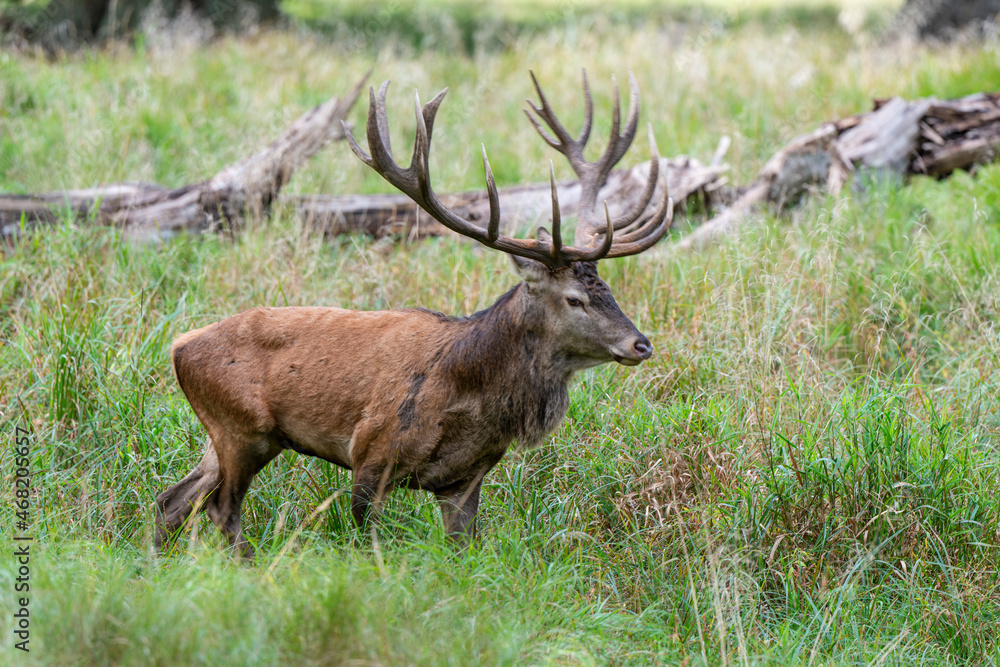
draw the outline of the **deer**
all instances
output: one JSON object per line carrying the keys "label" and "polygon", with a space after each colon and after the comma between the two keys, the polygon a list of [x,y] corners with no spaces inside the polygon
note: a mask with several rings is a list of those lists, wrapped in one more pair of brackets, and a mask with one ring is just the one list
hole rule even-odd
{"label": "deer", "polygon": [[663,177],[661,200],[652,202],[659,177],[659,155],[650,125],[651,160],[648,180],[638,202],[624,214],[613,218],[605,200],[602,215],[597,212],[597,196],[613,167],[622,159],[636,135],[640,106],[638,85],[630,72],[628,118],[621,129],[619,92],[614,81],[611,136],[602,156],[592,163],[583,158],[592,126],[593,102],[584,70],[585,124],[575,140],[558,120],[532,71],[531,76],[540,103],[529,101],[525,113],[543,140],[568,160],[581,187],[574,245],[564,245],[554,170],[550,162],[552,231],[539,227],[534,239],[499,234],[500,201],[484,145],[482,153],[490,215],[484,228],[446,208],[432,189],[428,159],[435,117],[448,88],[422,106],[415,92],[416,134],[410,166],[404,169],[393,160],[385,101],[389,82],[369,91],[366,154],[344,124],[351,151],[448,229],[510,256],[521,281],[489,307],[468,317],[454,317],[419,308],[358,312],[330,307],[258,307],[180,335],[172,344],[171,355],[176,381],[208,435],[204,457],[188,475],[156,497],[155,548],[159,553],[196,510],[205,510],[237,555],[249,560],[255,555],[241,528],[241,507],[253,477],[285,449],[320,458],[352,472],[350,508],[354,522],[362,530],[391,489],[404,487],[432,492],[439,501],[446,537],[462,546],[477,536],[476,518],[484,476],[500,461],[515,440],[524,448],[539,445],[562,421],[569,407],[568,385],[577,372],[612,361],[630,367],[650,358],[654,347],[623,312],[597,270],[598,260],[638,254],[653,246],[671,225],[674,206]]}

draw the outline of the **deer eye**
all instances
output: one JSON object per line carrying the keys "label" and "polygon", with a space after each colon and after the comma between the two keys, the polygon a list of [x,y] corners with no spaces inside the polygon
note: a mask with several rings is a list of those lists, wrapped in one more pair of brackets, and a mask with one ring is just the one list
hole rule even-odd
{"label": "deer eye", "polygon": [[577,298],[571,297],[566,297],[567,304],[571,307],[578,308],[583,307],[583,302]]}

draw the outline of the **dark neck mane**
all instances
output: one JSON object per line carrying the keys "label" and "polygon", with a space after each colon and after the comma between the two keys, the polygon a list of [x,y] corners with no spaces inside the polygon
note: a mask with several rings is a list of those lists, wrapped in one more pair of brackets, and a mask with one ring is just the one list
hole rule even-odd
{"label": "dark neck mane", "polygon": [[532,306],[525,284],[521,283],[500,297],[491,307],[454,323],[462,329],[445,353],[447,370],[458,393],[473,393],[483,396],[483,412],[489,412],[500,428],[497,437],[516,438],[524,444],[536,444],[561,421],[568,406],[567,384],[572,374],[557,363],[552,345],[544,339],[543,318],[531,312]]}

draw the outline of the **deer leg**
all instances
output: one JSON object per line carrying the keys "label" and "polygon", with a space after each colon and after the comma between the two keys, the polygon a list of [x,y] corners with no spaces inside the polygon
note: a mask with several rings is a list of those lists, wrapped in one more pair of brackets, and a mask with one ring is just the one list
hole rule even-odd
{"label": "deer leg", "polygon": [[458,492],[436,494],[442,514],[445,532],[450,541],[461,547],[467,546],[476,535],[476,517],[480,496],[482,477],[479,476],[467,487]]}
{"label": "deer leg", "polygon": [[210,437],[206,443],[206,452],[201,462],[186,476],[181,481],[162,492],[156,499],[157,508],[154,547],[157,553],[162,552],[164,544],[185,522],[195,507],[201,508],[206,498],[219,486],[220,480],[219,462]]}
{"label": "deer leg", "polygon": [[227,536],[232,550],[247,562],[253,559],[254,553],[242,532],[241,521],[241,511],[242,503],[253,477],[274,458],[280,453],[281,449],[264,437],[253,442],[230,448],[218,447],[221,482],[218,487],[208,498],[205,503],[205,509],[214,524]]}
{"label": "deer leg", "polygon": [[196,468],[178,483],[157,496],[157,512],[154,545],[157,552],[161,552],[164,544],[184,523],[195,508],[204,509],[213,521],[228,538],[232,548],[244,558],[252,559],[253,551],[242,535],[240,516],[241,504],[251,481],[255,474],[280,452],[280,448],[272,446],[264,440],[242,447],[219,447],[230,440],[226,435],[208,439],[205,455]]}
{"label": "deer leg", "polygon": [[358,528],[363,530],[369,520],[377,520],[377,516],[370,517],[373,506],[378,511],[382,502],[395,485],[392,477],[392,465],[374,466],[364,466],[360,471],[355,471],[352,489],[351,508],[352,515]]}

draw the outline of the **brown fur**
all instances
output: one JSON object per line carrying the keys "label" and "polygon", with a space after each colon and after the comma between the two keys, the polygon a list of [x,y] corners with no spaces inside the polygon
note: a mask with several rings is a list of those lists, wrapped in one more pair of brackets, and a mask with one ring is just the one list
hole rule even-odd
{"label": "brown fur", "polygon": [[[178,382],[210,437],[203,460],[188,476],[158,496],[156,547],[181,526],[195,507],[203,507],[240,553],[253,556],[240,528],[240,506],[253,476],[284,449],[317,456],[353,471],[352,512],[359,527],[365,523],[370,507],[396,486],[425,489],[439,497],[448,534],[461,539],[473,535],[481,481],[515,439],[528,446],[541,442],[562,420],[568,405],[567,385],[575,371],[614,359],[635,364],[650,355],[649,343],[623,314],[593,264],[578,263],[555,272],[531,260],[516,259],[524,280],[484,311],[467,318],[453,318],[421,309],[361,312],[330,308],[256,308],[178,337],[171,351]],[[570,298],[584,301],[585,307],[567,305]]]}

